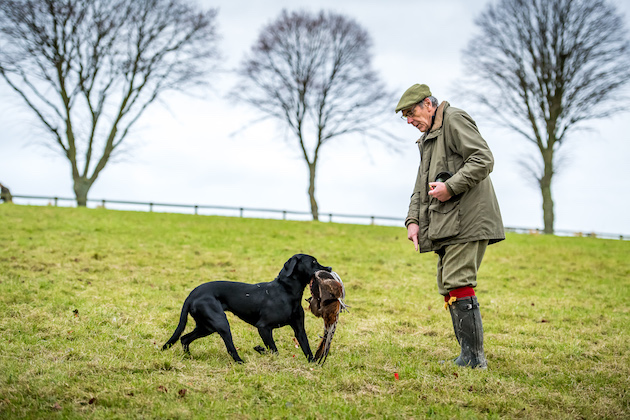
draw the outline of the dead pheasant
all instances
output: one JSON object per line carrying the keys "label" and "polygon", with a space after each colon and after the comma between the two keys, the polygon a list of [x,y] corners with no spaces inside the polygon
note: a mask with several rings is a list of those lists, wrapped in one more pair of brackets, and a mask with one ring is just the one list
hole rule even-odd
{"label": "dead pheasant", "polygon": [[324,332],[314,357],[314,361],[323,364],[326,359],[330,349],[331,342],[335,332],[339,314],[343,310],[348,310],[344,302],[345,296],[345,289],[342,281],[336,272],[329,272],[321,270],[316,272],[312,279],[310,284],[311,298],[307,299],[310,311],[316,316],[324,319]]}

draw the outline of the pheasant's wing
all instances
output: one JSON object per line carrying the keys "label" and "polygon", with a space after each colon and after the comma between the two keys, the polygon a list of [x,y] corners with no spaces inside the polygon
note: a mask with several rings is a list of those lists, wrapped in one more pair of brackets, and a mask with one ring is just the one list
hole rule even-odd
{"label": "pheasant's wing", "polygon": [[309,310],[317,317],[321,317],[321,307],[320,276],[317,275],[320,272],[316,272],[311,281],[309,286],[311,294],[311,297],[306,301],[309,302]]}
{"label": "pheasant's wing", "polygon": [[345,287],[342,280],[336,272],[331,272],[331,274],[334,278],[341,286],[341,296],[338,297],[340,301],[341,307],[341,311],[348,311],[349,313],[348,306],[344,303],[345,297]]}
{"label": "pheasant's wing", "polygon": [[325,305],[331,301],[336,301],[342,297],[343,291],[343,287],[340,283],[333,279],[324,279],[319,282],[320,288],[320,298],[323,305]]}
{"label": "pheasant's wing", "polygon": [[339,284],[335,279],[332,274],[324,270],[320,270],[315,273],[312,278],[310,284],[311,298],[307,299],[309,303],[309,309],[316,317],[322,317],[322,309],[326,301],[337,299],[339,293],[342,293],[342,290],[338,290]]}

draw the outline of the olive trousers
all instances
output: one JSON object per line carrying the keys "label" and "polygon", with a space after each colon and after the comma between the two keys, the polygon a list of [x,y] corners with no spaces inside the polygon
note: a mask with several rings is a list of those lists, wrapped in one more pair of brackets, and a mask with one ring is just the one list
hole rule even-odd
{"label": "olive trousers", "polygon": [[477,273],[489,242],[488,240],[480,240],[471,242],[449,245],[442,248],[435,253],[438,254],[437,277],[438,292],[444,296],[448,296],[450,291],[464,287],[470,287],[475,288],[477,285]]}

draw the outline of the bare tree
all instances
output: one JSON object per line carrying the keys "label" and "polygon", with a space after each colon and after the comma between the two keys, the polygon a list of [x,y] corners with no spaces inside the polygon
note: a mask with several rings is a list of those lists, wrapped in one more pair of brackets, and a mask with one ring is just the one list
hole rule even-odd
{"label": "bare tree", "polygon": [[283,10],[277,20],[262,29],[257,41],[243,61],[239,70],[241,82],[235,92],[237,98],[257,108],[263,115],[277,119],[286,124],[297,141],[309,171],[309,186],[308,191],[313,219],[318,221],[319,215],[315,192],[316,169],[322,147],[334,138],[353,133],[362,133],[370,138],[392,143],[395,139],[382,129],[383,118],[388,114],[394,98],[379,80],[371,65],[371,41],[367,32],[355,21],[339,14],[321,12],[316,15],[305,12],[289,12]]}
{"label": "bare tree", "polygon": [[544,233],[554,233],[554,214],[551,188],[553,175],[558,171],[559,148],[569,141],[573,132],[584,127],[586,121],[605,118],[627,108],[622,88],[630,81],[630,46],[622,18],[613,6],[602,0],[502,0],[495,4],[490,4],[475,22],[481,33],[473,38],[464,52],[464,63],[470,76],[467,86],[474,86],[469,93],[471,98],[488,108],[490,118],[517,133],[538,149],[537,158],[520,161],[540,189],[543,201]]}
{"label": "bare tree", "polygon": [[133,125],[156,99],[167,90],[181,90],[200,83],[217,59],[216,10],[199,11],[185,0],[0,0],[0,76],[22,99],[50,135],[52,146],[67,158],[71,166],[77,204],[85,207],[89,190],[112,156],[119,152]]}

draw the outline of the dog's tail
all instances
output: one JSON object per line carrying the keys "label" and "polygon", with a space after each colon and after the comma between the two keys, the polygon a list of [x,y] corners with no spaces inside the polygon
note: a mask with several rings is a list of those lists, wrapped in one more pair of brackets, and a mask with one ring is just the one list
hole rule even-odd
{"label": "dog's tail", "polygon": [[187,322],[189,310],[189,302],[190,301],[186,300],[183,305],[178,326],[169,340],[163,345],[162,350],[165,350],[169,348],[178,341],[181,335],[185,329]]}

